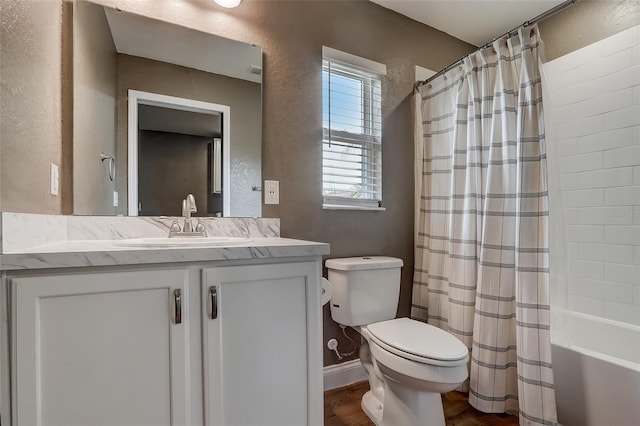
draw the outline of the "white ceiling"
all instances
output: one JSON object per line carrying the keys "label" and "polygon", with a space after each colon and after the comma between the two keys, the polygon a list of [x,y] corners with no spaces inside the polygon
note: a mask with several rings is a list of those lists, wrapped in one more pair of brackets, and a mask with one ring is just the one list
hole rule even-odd
{"label": "white ceiling", "polygon": [[477,46],[482,45],[563,2],[563,0],[508,0],[504,1],[482,0],[370,0],[384,7],[390,9]]}

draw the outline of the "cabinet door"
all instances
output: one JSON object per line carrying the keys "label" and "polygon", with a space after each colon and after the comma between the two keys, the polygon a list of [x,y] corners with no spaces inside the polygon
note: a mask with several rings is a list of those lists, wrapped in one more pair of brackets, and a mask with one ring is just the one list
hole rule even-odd
{"label": "cabinet door", "polygon": [[[187,331],[186,316],[188,275],[186,270],[136,271],[12,278],[13,316],[13,401],[14,425],[173,425],[190,423],[188,417]],[[179,304],[182,312],[175,311]]]}
{"label": "cabinet door", "polygon": [[294,264],[226,267],[204,270],[202,296],[205,381],[205,410],[206,424],[213,426],[294,426],[322,424],[322,398],[321,321],[319,278],[320,274],[319,262]]}

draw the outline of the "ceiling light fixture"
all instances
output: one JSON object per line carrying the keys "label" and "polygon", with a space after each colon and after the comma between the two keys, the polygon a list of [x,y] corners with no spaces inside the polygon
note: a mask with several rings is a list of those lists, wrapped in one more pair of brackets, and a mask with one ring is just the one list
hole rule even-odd
{"label": "ceiling light fixture", "polygon": [[216,4],[217,4],[222,7],[227,8],[234,8],[238,6],[241,2],[243,0],[214,0]]}

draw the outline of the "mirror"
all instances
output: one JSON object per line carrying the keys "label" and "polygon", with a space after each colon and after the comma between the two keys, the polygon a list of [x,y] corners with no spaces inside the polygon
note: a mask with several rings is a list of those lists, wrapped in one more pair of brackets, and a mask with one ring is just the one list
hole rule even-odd
{"label": "mirror", "polygon": [[73,196],[74,214],[105,215],[119,214],[140,215],[181,215],[182,199],[189,193],[195,194],[199,216],[261,217],[262,51],[259,47],[85,1],[75,1],[74,6],[73,43]]}
{"label": "mirror", "polygon": [[224,130],[230,128],[230,110],[228,106],[145,92],[129,89],[128,94],[128,156],[128,203],[129,215],[155,216],[162,215],[181,216],[181,204],[174,201],[183,199],[185,193],[193,194],[200,201],[199,214],[221,216],[230,210],[230,197],[223,196],[230,193],[230,161],[229,150],[222,149],[230,144],[229,132]]}

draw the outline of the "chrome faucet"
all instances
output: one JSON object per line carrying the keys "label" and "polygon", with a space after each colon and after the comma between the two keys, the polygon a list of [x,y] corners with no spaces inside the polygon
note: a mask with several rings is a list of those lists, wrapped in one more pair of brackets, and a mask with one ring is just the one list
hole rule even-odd
{"label": "chrome faucet", "polygon": [[206,232],[204,227],[199,220],[194,229],[191,214],[197,212],[197,208],[195,198],[193,194],[188,194],[186,198],[182,202],[182,210],[183,224],[182,229],[175,219],[170,227],[169,238],[174,237],[195,237],[197,236],[206,237]]}
{"label": "chrome faucet", "polygon": [[182,214],[184,221],[182,232],[193,232],[193,228],[191,220],[191,213],[197,213],[197,208],[195,198],[192,194],[188,194],[186,198],[182,202]]}

